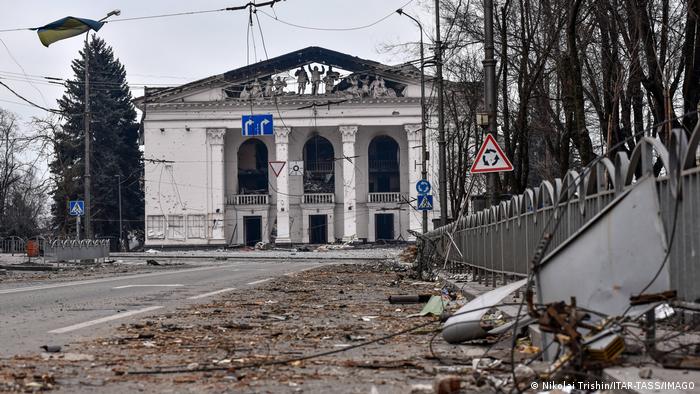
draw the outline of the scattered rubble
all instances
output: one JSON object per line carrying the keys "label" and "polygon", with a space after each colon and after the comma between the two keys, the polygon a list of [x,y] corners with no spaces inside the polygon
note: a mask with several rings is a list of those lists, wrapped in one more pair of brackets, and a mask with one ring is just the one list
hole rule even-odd
{"label": "scattered rubble", "polygon": [[[420,312],[431,305],[453,314],[469,303],[462,295],[446,291],[446,282],[414,281],[405,264],[387,263],[330,265],[275,279],[251,289],[238,289],[204,303],[123,325],[110,336],[70,345],[70,352],[18,356],[0,361],[0,391],[33,391],[60,388],[67,392],[82,391],[94,387],[109,391],[132,389],[150,392],[311,392],[316,393],[339,392],[378,393],[473,393],[508,392],[516,386],[530,393],[532,381],[564,381],[581,373],[594,375],[607,365],[642,364],[652,362],[643,339],[641,348],[636,337],[645,335],[644,327],[635,323],[616,332],[607,322],[594,327],[584,318],[586,313],[569,304],[539,306],[530,326],[517,326],[515,341],[512,337],[514,318],[508,309],[495,307],[499,301],[485,302],[476,325],[487,334],[458,346],[447,344],[440,336],[440,320],[433,315],[419,316]],[[692,364],[698,338],[679,337],[656,345],[660,353],[671,351],[680,365]],[[554,363],[542,361],[545,351],[539,334],[528,335],[532,326],[554,335],[558,342],[559,356]],[[397,306],[387,301],[397,294],[430,296],[429,302]],[[657,336],[670,336],[679,331],[677,314],[672,314],[657,327]],[[650,369],[639,371],[639,379],[655,378]],[[673,351],[680,339],[685,346],[683,355]],[[623,342],[622,351],[616,342],[605,338],[620,338]],[[534,313],[525,303],[522,313]],[[490,333],[501,327],[499,334]]]}

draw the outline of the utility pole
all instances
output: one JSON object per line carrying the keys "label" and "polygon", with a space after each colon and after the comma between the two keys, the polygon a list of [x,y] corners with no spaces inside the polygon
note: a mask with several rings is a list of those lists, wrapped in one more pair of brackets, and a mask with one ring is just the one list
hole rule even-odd
{"label": "utility pole", "polygon": [[[90,88],[89,55],[89,38],[90,30],[87,30],[85,38],[84,69],[84,90],[85,88],[84,97],[85,108],[84,111],[84,143],[85,147],[84,158],[84,201],[85,207],[84,212],[85,216],[84,235],[85,239],[91,239],[93,235],[92,233],[91,212],[91,170],[90,161],[91,157],[90,153],[91,137]],[[119,10],[113,10],[98,22],[102,22],[115,14],[117,17],[122,12]]]}
{"label": "utility pole", "polygon": [[[416,19],[410,15],[406,14],[401,8],[396,11],[399,15],[404,15],[413,20],[418,25],[420,32],[420,39],[421,79],[421,96],[420,100],[421,108],[421,138],[422,150],[421,169],[422,167],[421,175],[422,179],[427,180],[427,154],[426,131],[425,100],[425,69],[423,31],[422,24]],[[422,210],[422,233],[425,234],[428,232],[428,214],[427,210]]]}
{"label": "utility pole", "polygon": [[118,196],[119,218],[119,250],[123,252],[123,240],[122,235],[123,237],[122,214],[122,205],[121,182],[121,174],[117,174],[116,176],[118,180]]}
{"label": "utility pole", "polygon": [[448,207],[447,200],[446,157],[446,147],[444,117],[444,106],[443,99],[444,93],[442,69],[442,43],[440,37],[440,16],[439,12],[440,4],[440,0],[435,0],[436,34],[435,50],[436,72],[436,77],[438,88],[438,136],[439,158],[439,190],[440,216],[440,221],[443,226],[447,224],[447,211]]}
{"label": "utility pole", "polygon": [[90,158],[90,142],[91,144],[90,127],[91,120],[90,111],[90,84],[89,61],[89,29],[85,36],[84,63],[84,90],[84,102],[85,106],[84,115],[84,167],[84,198],[85,210],[84,239],[92,239],[91,208],[91,181]]}
{"label": "utility pole", "polygon": [[[482,63],[484,67],[485,77],[485,105],[489,120],[488,131],[495,139],[497,136],[497,99],[495,69],[496,61],[494,57],[493,16],[493,0],[484,0],[484,15],[485,41],[484,45],[485,53],[485,58]],[[496,192],[496,181],[497,173],[487,174],[487,192],[491,205],[496,205],[500,202]]]}

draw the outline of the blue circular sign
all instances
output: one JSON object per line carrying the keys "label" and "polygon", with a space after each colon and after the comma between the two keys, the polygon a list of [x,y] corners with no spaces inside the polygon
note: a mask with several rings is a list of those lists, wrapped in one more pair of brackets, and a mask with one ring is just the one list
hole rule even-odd
{"label": "blue circular sign", "polygon": [[416,183],[416,189],[419,194],[428,194],[431,190],[431,185],[427,180],[423,179]]}

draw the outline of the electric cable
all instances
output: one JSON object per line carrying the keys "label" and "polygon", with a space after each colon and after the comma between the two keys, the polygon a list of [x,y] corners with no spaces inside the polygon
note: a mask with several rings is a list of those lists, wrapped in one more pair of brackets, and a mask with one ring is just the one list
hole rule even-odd
{"label": "electric cable", "polygon": [[[356,344],[337,349],[309,354],[285,359],[264,361],[240,365],[225,367],[220,366],[214,367],[205,367],[192,369],[186,368],[127,371],[128,375],[166,374],[204,372],[215,371],[222,371],[234,369],[253,368],[274,365],[283,365],[293,362],[302,361],[345,352],[397,337],[443,321],[446,316],[442,316],[441,318],[422,323],[379,337]],[[507,303],[502,303],[496,305],[476,308],[468,311],[456,313],[450,316],[456,316],[494,307],[509,304]],[[479,322],[475,320],[468,323]]]}
{"label": "electric cable", "polygon": [[[323,31],[352,31],[365,29],[376,25],[382,22],[390,17],[395,14],[395,10],[385,16],[375,21],[365,25],[353,27],[341,28],[335,28],[317,27],[305,26],[297,24],[284,20],[278,18],[277,15],[271,15],[263,10],[257,10],[268,17],[283,24],[297,28],[310,30]],[[398,8],[404,8],[413,2],[415,0],[410,0]]]}

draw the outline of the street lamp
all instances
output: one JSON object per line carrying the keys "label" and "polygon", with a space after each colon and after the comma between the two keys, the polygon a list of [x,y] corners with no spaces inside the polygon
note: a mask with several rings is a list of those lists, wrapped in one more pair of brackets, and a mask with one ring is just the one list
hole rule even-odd
{"label": "street lamp", "polygon": [[[90,30],[88,29],[86,33],[85,40],[84,78],[85,80],[84,86],[85,92],[84,128],[85,162],[84,176],[85,212],[85,238],[89,239],[92,238],[91,209],[91,186],[90,163],[90,142],[91,144],[90,129],[91,118],[90,109],[90,96],[89,52],[88,41]],[[101,22],[112,16],[117,16],[121,14],[120,10],[116,9],[111,11],[103,18],[98,21]]]}
{"label": "street lamp", "polygon": [[[426,135],[425,97],[425,74],[424,69],[425,65],[424,56],[423,31],[422,25],[417,19],[406,13],[401,9],[395,10],[399,15],[403,15],[411,19],[418,25],[420,32],[420,53],[421,65],[420,69],[421,73],[421,136],[422,150],[421,169],[422,167],[421,175],[422,179],[427,180],[427,168],[426,164],[427,158]],[[422,233],[425,234],[428,230],[428,214],[426,210],[422,210]]]}

